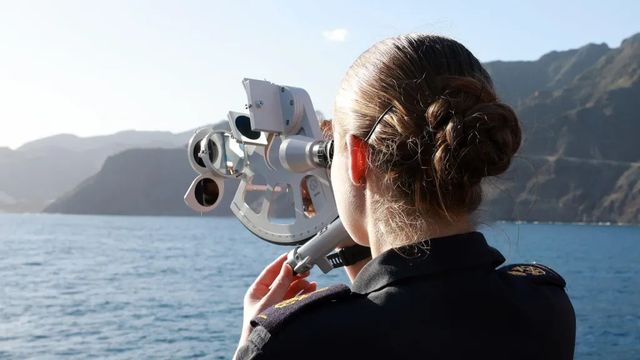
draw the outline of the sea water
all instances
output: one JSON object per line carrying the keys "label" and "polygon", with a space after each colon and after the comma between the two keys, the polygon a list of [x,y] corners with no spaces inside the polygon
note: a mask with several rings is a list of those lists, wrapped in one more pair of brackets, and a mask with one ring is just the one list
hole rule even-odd
{"label": "sea water", "polygon": [[[101,358],[111,359],[188,358],[226,359],[231,357],[239,337],[244,291],[266,264],[288,249],[258,240],[234,218],[83,216],[55,215],[0,215],[0,359]],[[567,279],[567,291],[573,303],[577,318],[576,359],[640,359],[640,227],[622,226],[560,225],[498,223],[483,226],[482,230],[492,245],[498,248],[511,263],[537,261],[555,269]],[[342,270],[335,270],[326,275],[316,271],[311,275],[321,286],[348,281]]]}

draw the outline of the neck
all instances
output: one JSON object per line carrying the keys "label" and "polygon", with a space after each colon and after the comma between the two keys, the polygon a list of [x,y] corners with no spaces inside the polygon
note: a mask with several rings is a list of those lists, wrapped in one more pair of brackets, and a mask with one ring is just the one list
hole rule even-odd
{"label": "neck", "polygon": [[407,228],[402,231],[395,231],[381,226],[381,222],[371,219],[367,222],[367,226],[369,241],[373,258],[382,253],[399,245],[408,245],[424,241],[428,239],[433,239],[458,234],[472,232],[475,228],[469,215],[465,215],[449,219],[445,219],[435,220],[419,228]]}

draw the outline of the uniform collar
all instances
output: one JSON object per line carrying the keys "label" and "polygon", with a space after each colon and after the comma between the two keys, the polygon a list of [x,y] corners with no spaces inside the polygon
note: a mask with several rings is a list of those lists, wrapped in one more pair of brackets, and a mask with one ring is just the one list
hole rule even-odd
{"label": "uniform collar", "polygon": [[496,249],[489,246],[481,233],[477,232],[466,233],[433,239],[417,244],[421,246],[412,245],[388,250],[371,260],[360,272],[354,281],[352,287],[354,293],[367,294],[385,287],[402,279],[449,271],[455,269],[483,266],[495,268],[506,260]]}

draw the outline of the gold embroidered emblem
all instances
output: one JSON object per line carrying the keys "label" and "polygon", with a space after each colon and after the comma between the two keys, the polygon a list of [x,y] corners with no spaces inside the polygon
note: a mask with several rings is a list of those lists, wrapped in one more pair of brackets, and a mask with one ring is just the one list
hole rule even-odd
{"label": "gold embroidered emblem", "polygon": [[510,274],[516,276],[541,276],[547,274],[544,270],[539,267],[532,265],[520,265],[512,268],[507,272]]}
{"label": "gold embroidered emblem", "polygon": [[321,288],[323,289],[319,289],[314,292],[293,297],[289,299],[283,301],[275,305],[274,304],[274,308],[278,309],[286,307],[305,299],[311,295],[314,294],[327,290],[329,288]]}

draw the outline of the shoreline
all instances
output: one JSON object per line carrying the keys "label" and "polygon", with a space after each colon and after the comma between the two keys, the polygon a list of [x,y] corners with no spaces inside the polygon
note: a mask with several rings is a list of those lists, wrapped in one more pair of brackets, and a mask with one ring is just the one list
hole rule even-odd
{"label": "shoreline", "polygon": [[[71,217],[82,216],[94,217],[98,216],[115,217],[131,217],[154,218],[161,218],[165,217],[170,218],[196,218],[200,217],[209,219],[209,220],[217,218],[224,219],[232,219],[236,217],[232,215],[228,216],[210,216],[205,213],[201,214],[185,215],[164,215],[110,214],[68,214],[64,213],[26,212],[18,212],[14,213],[8,212],[0,212],[0,216],[73,216]],[[601,222],[571,222],[549,221],[525,220],[494,220],[496,221],[486,222],[487,224],[494,223],[507,223],[521,225],[568,225],[591,226],[613,226],[640,227],[640,223]],[[484,220],[481,225],[485,224]]]}

